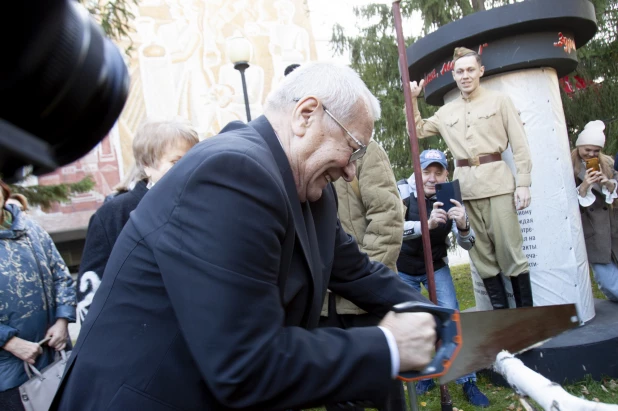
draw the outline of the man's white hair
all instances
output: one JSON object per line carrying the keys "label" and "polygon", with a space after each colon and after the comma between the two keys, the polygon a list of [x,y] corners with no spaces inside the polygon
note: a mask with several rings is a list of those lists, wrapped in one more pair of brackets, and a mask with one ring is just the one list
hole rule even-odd
{"label": "man's white hair", "polygon": [[351,121],[358,114],[358,107],[353,106],[359,101],[363,101],[374,121],[379,120],[381,113],[380,104],[378,100],[369,90],[356,71],[347,66],[333,63],[324,63],[310,62],[302,65],[289,74],[267,97],[265,111],[274,110],[282,111],[290,106],[295,105],[298,100],[308,96],[314,96],[334,115],[342,122]]}

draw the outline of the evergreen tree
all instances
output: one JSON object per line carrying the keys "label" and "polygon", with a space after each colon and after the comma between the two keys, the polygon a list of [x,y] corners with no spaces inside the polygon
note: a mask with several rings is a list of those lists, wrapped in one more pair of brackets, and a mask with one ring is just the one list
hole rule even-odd
{"label": "evergreen tree", "polygon": [[[352,68],[356,70],[372,92],[379,98],[382,108],[382,115],[375,128],[374,139],[380,143],[388,153],[396,179],[407,178],[413,171],[410,153],[410,147],[404,110],[404,98],[399,67],[397,44],[391,7],[383,4],[373,4],[354,8],[359,36],[347,36],[340,25],[334,26],[331,41],[334,52],[340,54],[349,51]],[[476,11],[485,9],[485,4],[479,0],[409,0],[400,2],[405,34],[412,32],[410,22],[413,11],[420,11],[423,17],[424,25],[422,32],[426,34],[450,22]],[[419,140],[419,149],[436,148],[444,151],[449,155],[445,142],[438,136]],[[424,118],[431,116],[438,108],[425,103],[423,98],[418,98],[419,110]],[[416,38],[406,37],[405,44],[411,44]],[[497,0],[491,4],[502,2]]]}
{"label": "evergreen tree", "polygon": [[127,40],[129,44],[125,52],[130,53],[132,46],[132,42],[129,36],[131,29],[129,22],[133,20],[135,16],[132,11],[133,7],[138,5],[138,0],[78,0],[89,12],[100,25],[107,36],[118,44]]}
{"label": "evergreen tree", "polygon": [[56,202],[67,203],[71,201],[71,195],[88,192],[94,187],[95,183],[91,176],[88,176],[78,182],[74,183],[52,185],[44,186],[40,185],[32,186],[27,186],[15,185],[11,186],[12,192],[22,194],[27,198],[30,206],[39,206],[45,209],[50,208],[52,204]]}
{"label": "evergreen tree", "polygon": [[[349,52],[352,67],[357,70],[372,92],[379,98],[382,105],[382,119],[377,122],[374,137],[387,151],[397,179],[408,177],[412,171],[409,142],[404,111],[404,99],[398,65],[398,56],[392,11],[390,6],[374,4],[353,9],[357,19],[358,35],[348,36],[338,24],[333,29],[331,44],[335,53]],[[576,74],[590,81],[598,81],[593,86],[570,94],[563,92],[563,102],[570,135],[574,136],[589,120],[602,119],[607,123],[606,133],[608,140],[605,152],[614,153],[618,148],[617,136],[618,132],[618,95],[616,87],[616,72],[618,61],[616,37],[618,0],[591,0],[595,6],[600,30],[594,40],[578,52],[580,63]],[[400,2],[405,34],[412,32],[411,19],[413,12],[420,12],[423,20],[422,35],[426,35],[444,25],[475,12],[516,2],[512,0],[404,0]],[[438,136],[418,141],[420,150],[431,147],[443,150],[452,159],[442,139]],[[419,110],[424,118],[431,116],[438,108],[427,104],[419,97]],[[408,46],[416,39],[409,37],[404,40]]]}
{"label": "evergreen tree", "polygon": [[[398,52],[391,8],[385,5],[372,4],[364,7],[358,7],[353,10],[358,21],[369,21],[373,23],[358,27],[360,32],[359,36],[347,36],[340,25],[334,26],[331,42],[336,53],[349,51],[352,68],[356,70],[372,92],[380,101],[382,109],[381,119],[375,124],[374,139],[382,145],[388,154],[396,179],[406,178],[412,173],[412,164],[410,158],[410,148],[404,110],[404,98],[399,70]],[[420,141],[421,150],[428,147],[446,149],[443,141],[436,136]],[[420,112],[425,116],[430,116],[435,109],[425,104],[423,100],[419,99]],[[402,15],[410,18],[412,11],[410,2],[402,2]],[[407,45],[415,40],[410,37],[405,39]]]}
{"label": "evergreen tree", "polygon": [[576,91],[569,93],[562,89],[561,91],[567,126],[573,147],[578,134],[588,121],[601,120],[605,122],[606,143],[604,152],[611,155],[615,154],[618,150],[618,12],[618,0],[591,0],[595,7],[598,26],[598,31],[594,39],[583,48],[578,51],[579,64],[576,72],[569,76],[568,81]]}

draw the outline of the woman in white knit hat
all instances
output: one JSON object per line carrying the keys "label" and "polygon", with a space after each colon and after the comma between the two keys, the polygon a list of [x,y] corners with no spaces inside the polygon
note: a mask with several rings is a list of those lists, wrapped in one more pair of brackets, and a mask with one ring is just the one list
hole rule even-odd
{"label": "woman in white knit hat", "polygon": [[[614,162],[611,157],[601,153],[605,140],[604,130],[606,126],[599,119],[588,123],[578,137],[575,148],[572,152],[572,160],[588,258],[590,264],[599,287],[609,300],[618,302],[618,196],[616,191],[618,184],[618,173],[613,169]],[[598,170],[593,165],[594,159],[598,159]]]}

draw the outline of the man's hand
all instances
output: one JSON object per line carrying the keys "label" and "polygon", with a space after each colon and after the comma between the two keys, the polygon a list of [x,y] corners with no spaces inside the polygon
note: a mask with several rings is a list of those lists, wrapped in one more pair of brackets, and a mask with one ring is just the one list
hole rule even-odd
{"label": "man's hand", "polygon": [[42,354],[42,350],[41,346],[37,343],[32,342],[24,340],[18,337],[12,337],[2,348],[15,356],[21,360],[29,363],[30,364],[34,364],[36,359],[38,355]]}
{"label": "man's hand", "polygon": [[439,224],[445,224],[448,218],[447,213],[443,209],[439,208],[444,204],[440,202],[435,202],[432,210],[430,214],[428,222],[428,226],[429,230],[437,228]]}
{"label": "man's hand", "polygon": [[388,312],[379,325],[390,330],[394,337],[399,351],[400,361],[400,372],[404,372],[413,370],[420,371],[431,362],[434,351],[436,340],[436,324],[432,314],[426,313],[400,313]]}
{"label": "man's hand", "polygon": [[63,318],[59,318],[52,327],[49,328],[46,334],[46,338],[50,338],[48,345],[53,348],[57,351],[63,350],[66,346],[68,335],[68,321]]}
{"label": "man's hand", "polygon": [[413,98],[417,98],[420,94],[423,89],[424,83],[424,78],[423,81],[422,79],[418,85],[416,81],[411,81],[410,83],[411,95]]}
{"label": "man's hand", "polygon": [[526,208],[530,205],[531,197],[529,187],[517,187],[515,194],[516,209],[521,210]]}
{"label": "man's hand", "polygon": [[448,218],[455,221],[458,231],[465,231],[469,230],[467,222],[466,213],[465,209],[462,204],[456,200],[452,199],[450,201],[456,206],[451,208],[448,212]]}

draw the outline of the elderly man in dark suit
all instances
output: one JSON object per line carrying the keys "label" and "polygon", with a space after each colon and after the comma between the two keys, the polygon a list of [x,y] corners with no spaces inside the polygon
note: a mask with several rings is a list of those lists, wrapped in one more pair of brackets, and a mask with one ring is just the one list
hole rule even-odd
{"label": "elderly man in dark suit", "polygon": [[[265,115],[248,124],[231,123],[219,135],[199,143],[152,188],[132,214],[115,245],[102,282],[80,334],[52,409],[65,411],[100,410],[284,410],[351,401],[380,404],[384,399],[391,379],[400,371],[421,369],[430,361],[436,336],[434,317],[425,313],[396,314],[388,311],[396,303],[424,298],[405,284],[391,270],[361,253],[355,241],[341,229],[337,216],[336,196],[330,182],[342,177],[350,182],[355,174],[355,161],[363,155],[380,112],[378,102],[354,71],[344,66],[312,63],[296,69],[268,96]],[[316,328],[327,287],[367,311],[384,317],[379,326],[348,329]]]}

